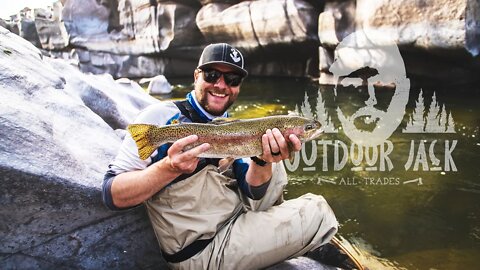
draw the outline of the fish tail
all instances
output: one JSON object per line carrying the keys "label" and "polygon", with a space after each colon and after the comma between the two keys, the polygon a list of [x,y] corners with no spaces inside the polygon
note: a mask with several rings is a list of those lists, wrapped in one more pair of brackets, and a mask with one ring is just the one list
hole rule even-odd
{"label": "fish tail", "polygon": [[153,141],[153,131],[156,127],[155,125],[141,124],[132,124],[128,126],[128,130],[130,133],[137,146],[138,150],[139,157],[143,160],[147,159],[158,147]]}

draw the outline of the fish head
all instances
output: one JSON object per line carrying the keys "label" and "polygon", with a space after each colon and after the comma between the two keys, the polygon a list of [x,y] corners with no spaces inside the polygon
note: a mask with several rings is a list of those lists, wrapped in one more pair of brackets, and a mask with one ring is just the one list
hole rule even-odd
{"label": "fish head", "polygon": [[302,143],[308,141],[312,140],[320,136],[323,132],[323,127],[319,121],[302,117],[294,117],[290,123],[290,131],[287,135],[291,134],[295,134],[299,138]]}
{"label": "fish head", "polygon": [[304,135],[302,136],[303,142],[312,140],[318,137],[323,133],[323,129],[322,126],[320,122],[316,120],[309,120],[309,122],[305,123],[303,126]]}

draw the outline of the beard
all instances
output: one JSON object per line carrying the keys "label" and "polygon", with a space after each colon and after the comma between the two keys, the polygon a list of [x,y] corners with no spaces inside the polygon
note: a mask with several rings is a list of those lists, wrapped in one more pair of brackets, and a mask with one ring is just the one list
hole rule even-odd
{"label": "beard", "polygon": [[226,110],[235,102],[237,96],[232,93],[227,94],[224,98],[212,96],[212,93],[225,93],[225,91],[217,88],[202,88],[201,85],[195,85],[195,93],[198,103],[210,114],[215,116],[219,116],[223,115]]}

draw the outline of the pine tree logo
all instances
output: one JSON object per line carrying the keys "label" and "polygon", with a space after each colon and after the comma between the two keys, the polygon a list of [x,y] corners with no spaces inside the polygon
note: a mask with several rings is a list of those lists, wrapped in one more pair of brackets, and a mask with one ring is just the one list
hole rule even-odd
{"label": "pine tree logo", "polygon": [[296,111],[298,114],[311,119],[315,119],[319,121],[322,125],[324,133],[338,133],[338,130],[335,128],[330,116],[327,112],[322,96],[321,92],[319,90],[318,96],[314,105],[315,110],[313,110],[308,99],[307,93],[305,93],[304,100],[299,108],[298,104],[296,107]]}
{"label": "pine tree logo", "polygon": [[447,112],[444,105],[440,106],[437,100],[435,92],[432,97],[432,101],[428,110],[425,107],[423,95],[423,91],[421,90],[417,101],[415,107],[413,114],[409,120],[405,129],[403,129],[403,133],[455,133],[455,124],[452,117],[452,114]]}

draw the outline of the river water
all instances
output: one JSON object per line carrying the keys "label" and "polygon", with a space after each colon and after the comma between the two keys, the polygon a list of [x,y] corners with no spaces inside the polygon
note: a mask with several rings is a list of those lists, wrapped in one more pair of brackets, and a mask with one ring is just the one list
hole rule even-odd
{"label": "river water", "polygon": [[[323,195],[331,205],[340,223],[339,236],[357,257],[372,269],[473,269],[480,257],[480,151],[480,87],[476,85],[447,85],[442,83],[411,80],[408,101],[400,116],[401,123],[386,123],[394,126],[394,132],[378,147],[358,147],[346,132],[338,116],[339,107],[344,114],[353,113],[363,106],[368,98],[368,90],[344,89],[343,94],[335,95],[332,86],[323,86],[306,79],[264,78],[250,78],[243,84],[239,99],[229,113],[236,118],[250,118],[295,112],[317,119],[324,124],[325,132],[322,137],[312,142],[308,142],[292,162],[285,162],[291,178],[285,192],[286,198],[294,198],[308,192]],[[176,86],[173,94],[159,99],[182,98],[189,91],[191,78],[171,80]],[[377,108],[387,110],[390,103],[394,103],[394,90],[376,89]],[[355,125],[371,131],[377,122],[367,124],[356,121]]]}

